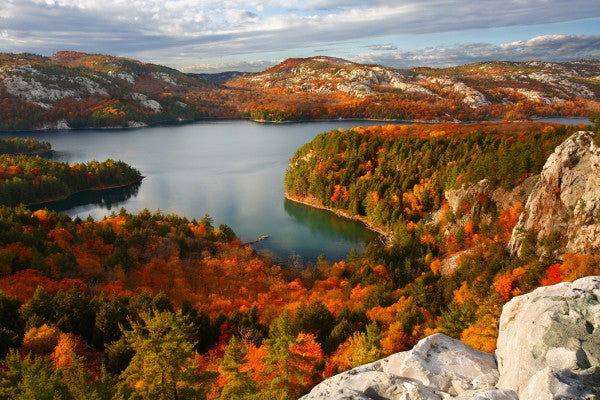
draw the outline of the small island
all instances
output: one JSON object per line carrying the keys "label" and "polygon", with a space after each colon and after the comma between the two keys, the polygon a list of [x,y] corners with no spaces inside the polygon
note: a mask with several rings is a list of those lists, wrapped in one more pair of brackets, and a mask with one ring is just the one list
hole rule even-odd
{"label": "small island", "polygon": [[5,139],[0,141],[0,176],[0,204],[12,206],[22,203],[28,205],[47,203],[62,200],[80,192],[101,190],[127,186],[140,182],[143,178],[140,172],[124,162],[109,159],[103,162],[95,161],[73,164],[47,159],[34,154],[39,154],[52,152],[49,142],[42,142],[32,139]]}
{"label": "small island", "polygon": [[39,156],[51,155],[53,151],[49,142],[30,138],[0,138],[0,154],[7,155],[41,155]]}

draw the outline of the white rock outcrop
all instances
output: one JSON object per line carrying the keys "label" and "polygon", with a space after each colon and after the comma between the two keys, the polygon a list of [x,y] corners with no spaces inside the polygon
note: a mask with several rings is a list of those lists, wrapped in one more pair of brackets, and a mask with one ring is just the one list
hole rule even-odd
{"label": "white rock outcrop", "polygon": [[514,229],[508,247],[512,254],[519,254],[527,231],[533,231],[539,240],[558,234],[564,238],[566,244],[560,248],[561,252],[586,253],[600,250],[600,225],[597,220],[600,216],[600,148],[594,142],[592,132],[579,131],[559,145],[545,163],[539,179],[529,197]]}
{"label": "white rock outcrop", "polygon": [[145,95],[141,93],[135,93],[135,92],[131,94],[131,98],[136,101],[143,107],[152,111],[156,112],[160,112],[162,109],[161,105],[156,100],[150,99]]}
{"label": "white rock outcrop", "polygon": [[562,283],[552,286],[539,288],[528,294],[516,297],[504,305],[500,323],[496,354],[500,376],[497,387],[516,391],[522,400],[571,399],[600,399],[600,277],[586,277],[571,283]]}
{"label": "white rock outcrop", "polygon": [[303,400],[322,399],[409,399],[413,400],[428,399],[432,400],[457,398],[462,399],[501,400],[516,400],[516,394],[509,390],[501,390],[494,387],[499,377],[494,355],[472,349],[461,342],[442,334],[435,334],[420,341],[412,350],[395,354],[371,364],[367,364],[335,376],[316,386]]}
{"label": "white rock outcrop", "polygon": [[61,74],[49,74],[40,71],[30,65],[29,64],[4,67],[0,70],[0,80],[5,89],[9,94],[18,98],[35,104],[45,109],[51,109],[54,103],[62,99],[70,97],[78,99],[88,96],[108,96],[107,90],[93,79],[85,76],[72,76]]}
{"label": "white rock outcrop", "polygon": [[574,282],[539,288],[528,294],[514,298],[504,306],[500,322],[500,332],[495,356],[472,349],[461,342],[441,334],[432,335],[420,341],[412,350],[395,354],[381,360],[346,371],[322,382],[301,400],[327,399],[394,400],[535,400],[600,399],[600,277],[585,277]]}

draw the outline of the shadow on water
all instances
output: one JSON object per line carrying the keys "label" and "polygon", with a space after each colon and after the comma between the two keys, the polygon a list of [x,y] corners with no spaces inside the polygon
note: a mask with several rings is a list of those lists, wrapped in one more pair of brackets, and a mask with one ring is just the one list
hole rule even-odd
{"label": "shadow on water", "polygon": [[44,203],[29,207],[32,211],[45,208],[49,210],[60,212],[83,206],[93,205],[102,207],[109,210],[116,209],[121,205],[131,198],[136,196],[141,185],[141,181],[132,185],[126,187],[105,189],[100,191],[91,191],[78,193],[71,196],[67,199],[46,203]]}
{"label": "shadow on water", "polygon": [[307,228],[313,233],[323,234],[352,242],[367,242],[377,239],[378,234],[365,228],[364,224],[360,222],[340,217],[329,211],[315,208],[286,199],[284,199],[284,209],[286,213]]}

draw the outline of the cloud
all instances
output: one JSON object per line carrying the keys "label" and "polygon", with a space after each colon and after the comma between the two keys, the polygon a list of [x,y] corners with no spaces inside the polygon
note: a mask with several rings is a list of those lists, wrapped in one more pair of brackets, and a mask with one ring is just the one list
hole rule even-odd
{"label": "cloud", "polygon": [[375,44],[368,46],[368,48],[373,51],[386,51],[395,50],[399,49],[394,45],[390,44]]}
{"label": "cloud", "polygon": [[223,62],[200,64],[196,64],[188,65],[180,69],[183,72],[213,73],[227,71],[259,72],[269,68],[283,60],[258,60],[256,61],[241,61]]}
{"label": "cloud", "polygon": [[[545,61],[570,61],[582,59],[600,58],[600,35],[547,35],[532,38],[527,40],[495,45],[487,43],[470,43],[457,45],[449,47],[433,47],[408,51],[396,50],[394,45],[371,45],[369,49],[376,48],[371,52],[358,54],[347,58],[351,61],[367,64],[377,64],[399,68],[409,68],[421,66],[438,67],[446,67],[484,61],[532,61],[536,60]],[[209,73],[230,70],[257,72],[264,70],[278,63],[280,59],[270,60],[222,62],[205,64],[193,64],[182,69],[187,72],[205,72]]]}
{"label": "cloud", "polygon": [[544,35],[527,40],[495,45],[484,43],[470,43],[457,45],[450,47],[437,47],[421,49],[410,51],[399,51],[383,53],[365,53],[352,57],[352,61],[363,63],[374,63],[401,68],[421,66],[444,67],[488,60],[521,61],[539,60],[544,61],[566,61],[588,58],[600,58],[600,35]]}
{"label": "cloud", "polygon": [[[165,63],[178,67],[194,65],[198,60],[240,57],[253,53],[272,53],[309,48],[325,48],[383,36],[412,35],[521,25],[525,26],[561,22],[600,16],[600,3],[587,0],[504,0],[500,11],[497,0],[462,1],[450,0],[371,0],[308,0],[300,2],[293,0],[16,0],[0,0],[0,47],[5,51],[49,54],[63,49],[105,53],[141,58],[146,61]],[[361,57],[380,57],[398,61],[400,56],[394,44],[374,44],[368,48],[373,52],[386,52],[380,55],[361,54]],[[443,49],[452,57],[467,58],[469,51],[482,53],[483,44],[472,49],[460,48]],[[428,54],[426,50],[406,53],[403,57],[414,57],[418,60],[437,59],[436,54]],[[527,48],[527,44],[519,44],[515,48]],[[534,46],[542,52],[543,43]],[[490,53],[499,52],[498,48],[490,48]]]}

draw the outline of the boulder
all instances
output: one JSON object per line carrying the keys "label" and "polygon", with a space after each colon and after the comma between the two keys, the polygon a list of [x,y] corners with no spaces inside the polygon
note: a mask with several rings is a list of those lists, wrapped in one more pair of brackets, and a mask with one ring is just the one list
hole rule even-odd
{"label": "boulder", "polygon": [[499,378],[494,355],[472,349],[461,342],[442,334],[435,334],[420,341],[412,350],[395,354],[373,363],[364,365],[337,375],[321,383],[302,399],[306,400],[317,399],[349,399],[440,400],[451,399],[460,395],[460,399],[516,400],[514,392],[507,390],[498,390],[494,386]]}
{"label": "boulder", "polygon": [[500,376],[497,387],[501,389],[514,390],[522,400],[545,399],[594,399],[600,397],[600,277],[586,277],[571,283],[563,283],[546,287],[541,287],[528,294],[516,297],[504,305],[500,323],[496,354]]}
{"label": "boulder", "polygon": [[415,379],[425,385],[454,396],[461,394],[468,390],[477,389],[488,389],[493,388],[499,378],[496,363],[493,355],[472,349],[461,342],[442,334],[434,334],[420,341],[412,350],[395,354],[387,358],[383,364],[383,371],[391,375]]}

